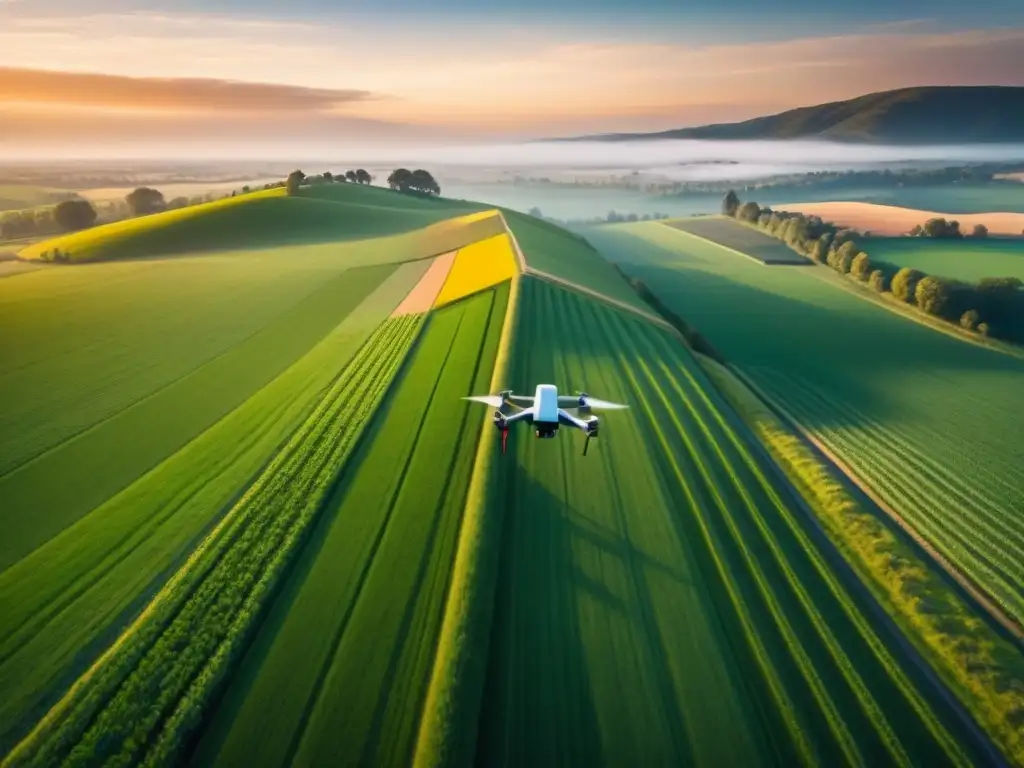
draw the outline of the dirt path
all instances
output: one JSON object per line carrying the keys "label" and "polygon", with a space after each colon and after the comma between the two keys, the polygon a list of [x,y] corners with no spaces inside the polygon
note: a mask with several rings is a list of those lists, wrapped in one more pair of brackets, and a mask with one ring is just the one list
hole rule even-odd
{"label": "dirt path", "polygon": [[421,278],[393,312],[391,316],[396,317],[401,315],[422,313],[430,310],[442,288],[453,264],[458,251],[452,251],[436,257]]}

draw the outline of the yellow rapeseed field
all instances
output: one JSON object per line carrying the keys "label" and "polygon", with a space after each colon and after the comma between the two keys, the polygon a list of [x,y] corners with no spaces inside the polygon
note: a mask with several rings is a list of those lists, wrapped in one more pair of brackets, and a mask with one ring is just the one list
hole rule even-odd
{"label": "yellow rapeseed field", "polygon": [[509,238],[507,234],[499,234],[464,247],[459,250],[448,276],[434,304],[435,307],[439,307],[502,282],[512,277],[516,271],[516,263]]}

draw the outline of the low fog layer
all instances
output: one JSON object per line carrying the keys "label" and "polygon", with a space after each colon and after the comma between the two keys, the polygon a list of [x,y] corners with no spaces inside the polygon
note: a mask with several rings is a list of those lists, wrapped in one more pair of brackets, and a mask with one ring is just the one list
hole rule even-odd
{"label": "low fog layer", "polygon": [[[779,174],[892,167],[904,164],[941,166],[963,163],[990,162],[1024,162],[1024,145],[903,146],[853,145],[822,141],[737,141],[647,140],[615,142],[547,142],[408,148],[367,149],[358,159],[371,164],[414,164],[485,169],[576,171],[601,171],[608,174],[637,172],[671,179],[696,181],[761,178]],[[356,159],[347,151],[341,159]]]}

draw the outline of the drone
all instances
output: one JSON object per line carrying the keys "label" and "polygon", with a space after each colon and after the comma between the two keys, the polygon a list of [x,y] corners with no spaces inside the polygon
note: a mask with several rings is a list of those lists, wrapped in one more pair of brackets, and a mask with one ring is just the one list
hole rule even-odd
{"label": "drone", "polygon": [[[536,387],[535,396],[515,395],[512,390],[505,390],[493,395],[471,396],[462,399],[485,404],[497,409],[493,415],[493,423],[500,433],[502,454],[505,454],[510,425],[517,422],[525,422],[533,425],[536,438],[542,439],[554,438],[560,425],[581,430],[586,436],[582,454],[586,456],[590,439],[598,437],[599,421],[597,416],[582,417],[594,408],[602,410],[625,409],[627,405],[596,399],[583,392],[579,392],[574,396],[559,395],[556,386],[549,384],[541,384]],[[576,409],[580,417],[572,415],[566,409]],[[508,415],[501,409],[515,409],[514,413]]]}

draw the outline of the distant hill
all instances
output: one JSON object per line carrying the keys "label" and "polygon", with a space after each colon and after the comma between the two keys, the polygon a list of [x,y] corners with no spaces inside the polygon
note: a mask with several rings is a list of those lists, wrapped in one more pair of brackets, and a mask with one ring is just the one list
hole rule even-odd
{"label": "distant hill", "polygon": [[608,134],[578,137],[569,140],[704,139],[732,140],[777,139],[826,139],[851,142],[890,143],[968,143],[1024,141],[1024,87],[982,86],[943,86],[908,88],[870,94],[849,100],[799,108],[742,122],[717,124],[652,133]]}

